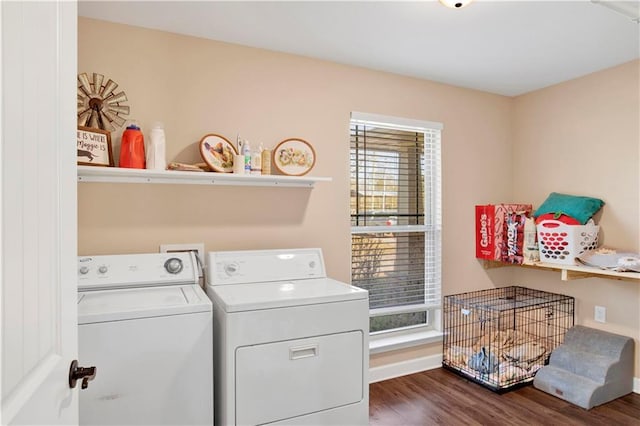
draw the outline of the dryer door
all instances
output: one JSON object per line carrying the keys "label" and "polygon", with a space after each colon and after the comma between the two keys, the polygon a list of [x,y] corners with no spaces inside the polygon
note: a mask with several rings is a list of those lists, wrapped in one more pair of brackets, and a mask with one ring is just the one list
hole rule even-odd
{"label": "dryer door", "polygon": [[238,348],[236,354],[236,424],[262,424],[282,420],[358,402],[364,398],[363,379],[363,335],[361,331],[349,332]]}

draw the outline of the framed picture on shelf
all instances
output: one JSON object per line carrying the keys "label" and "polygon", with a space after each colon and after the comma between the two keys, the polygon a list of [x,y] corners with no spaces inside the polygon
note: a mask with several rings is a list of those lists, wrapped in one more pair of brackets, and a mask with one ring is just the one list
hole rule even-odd
{"label": "framed picture on shelf", "polygon": [[233,171],[234,156],[237,152],[233,144],[223,136],[215,134],[206,134],[201,140],[199,145],[202,158],[210,169],[217,172],[230,173]]}
{"label": "framed picture on shelf", "polygon": [[274,150],[273,155],[273,162],[277,170],[284,175],[295,176],[301,176],[306,174],[315,166],[316,156],[315,151],[311,144],[304,140],[299,138],[290,138],[279,143]]}
{"label": "framed picture on shelf", "polygon": [[102,129],[78,126],[77,133],[77,164],[82,165],[110,167],[114,167],[114,161],[113,157],[110,132]]}

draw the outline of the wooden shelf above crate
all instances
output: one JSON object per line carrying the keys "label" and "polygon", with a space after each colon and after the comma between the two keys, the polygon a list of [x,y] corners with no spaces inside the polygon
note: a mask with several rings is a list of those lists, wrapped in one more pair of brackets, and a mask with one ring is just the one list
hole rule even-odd
{"label": "wooden shelf above crate", "polygon": [[513,264],[502,262],[479,259],[485,270],[488,269],[511,266],[526,268],[547,270],[556,271],[561,271],[561,281],[567,281],[584,278],[590,278],[595,277],[634,282],[640,282],[640,273],[632,272],[620,272],[584,266],[572,265],[566,265],[546,263],[541,262],[533,264]]}

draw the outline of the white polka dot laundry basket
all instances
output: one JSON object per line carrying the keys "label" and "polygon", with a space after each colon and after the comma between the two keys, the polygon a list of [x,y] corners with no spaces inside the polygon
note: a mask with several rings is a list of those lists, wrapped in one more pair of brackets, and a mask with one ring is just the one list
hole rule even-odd
{"label": "white polka dot laundry basket", "polygon": [[575,265],[574,259],[586,251],[598,248],[598,238],[599,226],[594,224],[591,219],[586,225],[568,225],[562,222],[554,220],[543,220],[537,226],[538,242],[541,262],[570,265]]}

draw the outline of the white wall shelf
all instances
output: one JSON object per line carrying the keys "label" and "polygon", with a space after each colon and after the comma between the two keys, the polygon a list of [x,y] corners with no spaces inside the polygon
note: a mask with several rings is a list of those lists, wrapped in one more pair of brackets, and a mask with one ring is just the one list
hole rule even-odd
{"label": "white wall shelf", "polygon": [[480,260],[485,269],[489,269],[507,266],[514,266],[527,268],[560,271],[562,281],[567,281],[584,278],[597,277],[610,279],[636,282],[640,282],[640,273],[632,272],[620,272],[592,267],[585,266],[553,264],[549,263],[521,264],[513,264],[496,261]]}
{"label": "white wall shelf", "polygon": [[252,186],[287,187],[300,187],[313,188],[316,182],[328,182],[333,180],[329,177],[293,176],[267,175],[235,175],[231,173],[201,172],[196,172],[165,170],[159,170],[133,169],[110,167],[77,166],[78,182],[121,183],[183,184],[200,185]]}

